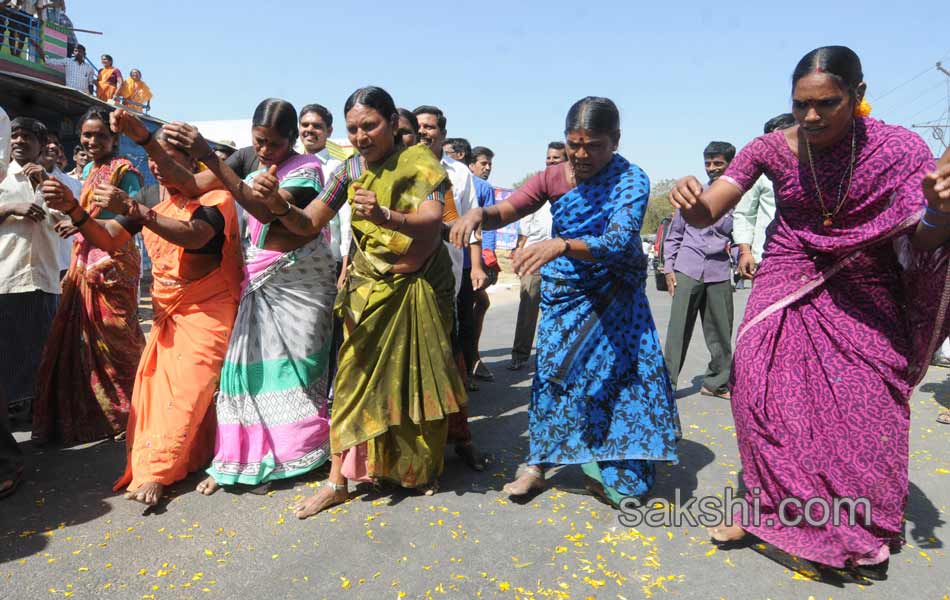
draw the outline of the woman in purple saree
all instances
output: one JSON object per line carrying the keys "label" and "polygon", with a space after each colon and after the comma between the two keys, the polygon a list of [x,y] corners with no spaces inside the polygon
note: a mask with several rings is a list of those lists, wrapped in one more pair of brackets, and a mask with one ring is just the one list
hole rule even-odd
{"label": "woman in purple saree", "polygon": [[[689,223],[702,227],[733,206],[763,172],[774,182],[777,211],[738,336],[734,361],[732,406],[748,497],[759,500],[758,519],[743,519],[710,530],[714,543],[749,542],[752,534],[790,554],[828,566],[851,569],[866,578],[885,579],[890,549],[899,545],[908,487],[909,396],[925,372],[934,348],[947,335],[950,294],[947,239],[950,232],[950,165],[935,174],[933,156],[924,141],[912,132],[867,117],[861,62],[850,48],[822,47],[803,57],[793,75],[793,111],[799,126],[758,137],[741,151],[722,178],[704,192],[693,177],[680,180],[671,197]],[[857,499],[855,522],[847,522],[848,506],[833,507],[837,499]],[[808,520],[805,516],[804,502],[814,499]]]}

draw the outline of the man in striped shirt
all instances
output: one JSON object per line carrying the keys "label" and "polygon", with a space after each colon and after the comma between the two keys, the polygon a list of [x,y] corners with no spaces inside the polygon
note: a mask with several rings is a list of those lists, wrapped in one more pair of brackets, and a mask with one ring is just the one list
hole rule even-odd
{"label": "man in striped shirt", "polygon": [[47,64],[65,67],[65,80],[66,86],[88,94],[94,92],[94,85],[97,79],[97,71],[92,65],[86,62],[86,51],[84,46],[80,44],[76,46],[73,58],[51,58],[47,59]]}

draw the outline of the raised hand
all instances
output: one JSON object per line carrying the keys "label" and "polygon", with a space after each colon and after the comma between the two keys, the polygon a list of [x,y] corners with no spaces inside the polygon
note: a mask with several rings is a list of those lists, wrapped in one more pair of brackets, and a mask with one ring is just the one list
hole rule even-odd
{"label": "raised hand", "polygon": [[355,192],[353,200],[353,210],[355,215],[368,220],[377,225],[382,224],[386,219],[386,215],[379,205],[375,192],[363,189],[354,183]]}
{"label": "raised hand", "polygon": [[163,132],[168,143],[194,158],[201,160],[210,155],[212,151],[210,146],[200,133],[197,128],[189,124],[180,122],[174,122],[163,127]]}
{"label": "raised hand", "polygon": [[940,212],[950,212],[950,148],[943,155],[937,165],[937,169],[932,173],[925,176],[922,185],[924,194],[928,202],[929,207]]}
{"label": "raised hand", "polygon": [[271,212],[282,213],[286,211],[286,204],[284,199],[280,195],[279,180],[277,176],[277,165],[272,165],[267,171],[257,174],[251,184],[251,188],[256,197],[260,202],[264,203]]}
{"label": "raised hand", "polygon": [[70,189],[57,179],[49,178],[42,182],[40,189],[45,203],[49,208],[57,210],[67,214],[76,208],[78,204],[76,199]]}
{"label": "raised hand", "polygon": [[124,191],[117,187],[104,183],[100,183],[93,191],[92,201],[94,205],[99,206],[106,210],[118,215],[124,215],[128,213],[130,202],[129,196]]}
{"label": "raised hand", "polygon": [[150,138],[150,132],[138,117],[123,109],[113,111],[110,115],[110,127],[113,132],[125,135],[131,139],[137,144],[141,145],[146,143]]}
{"label": "raised hand", "polygon": [[41,185],[43,181],[47,176],[45,169],[41,166],[35,163],[28,163],[22,167],[22,171],[29,179],[34,189]]}
{"label": "raised hand", "polygon": [[480,239],[483,214],[483,208],[472,208],[453,223],[449,236],[449,242],[458,248],[469,245],[471,238],[476,233]]}
{"label": "raised hand", "polygon": [[700,196],[703,191],[703,186],[694,176],[687,176],[677,181],[670,193],[670,200],[672,205],[676,208],[682,210],[689,210],[698,204]]}

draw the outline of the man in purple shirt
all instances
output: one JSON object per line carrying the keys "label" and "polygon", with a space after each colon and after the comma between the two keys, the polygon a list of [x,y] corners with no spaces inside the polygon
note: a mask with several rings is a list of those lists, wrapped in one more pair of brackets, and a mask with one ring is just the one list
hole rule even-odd
{"label": "man in purple shirt", "polygon": [[[664,354],[671,379],[675,388],[688,348],[697,314],[701,316],[705,341],[711,357],[701,389],[702,395],[730,398],[730,392],[727,386],[731,373],[732,353],[731,342],[733,322],[732,273],[729,253],[733,223],[733,215],[731,210],[713,225],[703,228],[696,228],[687,224],[678,211],[674,215],[664,247],[663,258],[669,292],[673,298]],[[724,142],[711,142],[704,151],[705,167],[710,184],[722,174],[736,154],[734,145]]]}

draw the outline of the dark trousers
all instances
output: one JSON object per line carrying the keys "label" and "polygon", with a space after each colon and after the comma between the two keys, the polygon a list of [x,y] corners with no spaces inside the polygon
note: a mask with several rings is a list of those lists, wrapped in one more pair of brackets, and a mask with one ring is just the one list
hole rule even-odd
{"label": "dark trousers", "polygon": [[466,372],[471,373],[477,359],[477,351],[475,335],[475,319],[474,310],[475,296],[471,281],[471,268],[463,269],[460,289],[457,297],[458,331],[458,338],[463,357],[466,364]]}
{"label": "dark trousers", "polygon": [[728,384],[731,373],[732,355],[731,341],[734,315],[732,289],[730,280],[707,284],[676,271],[676,286],[672,304],[668,330],[664,350],[664,354],[671,380],[675,387],[687,353],[697,314],[701,316],[704,336],[711,359],[706,372],[703,385],[714,392]]}
{"label": "dark trousers", "polygon": [[514,341],[511,355],[513,360],[528,360],[534,343],[541,297],[541,275],[536,273],[531,275],[525,275],[520,278],[520,297]]}
{"label": "dark trousers", "polygon": [[5,481],[14,480],[22,470],[23,466],[23,456],[22,451],[13,436],[10,429],[7,412],[7,399],[0,390],[0,482]]}

